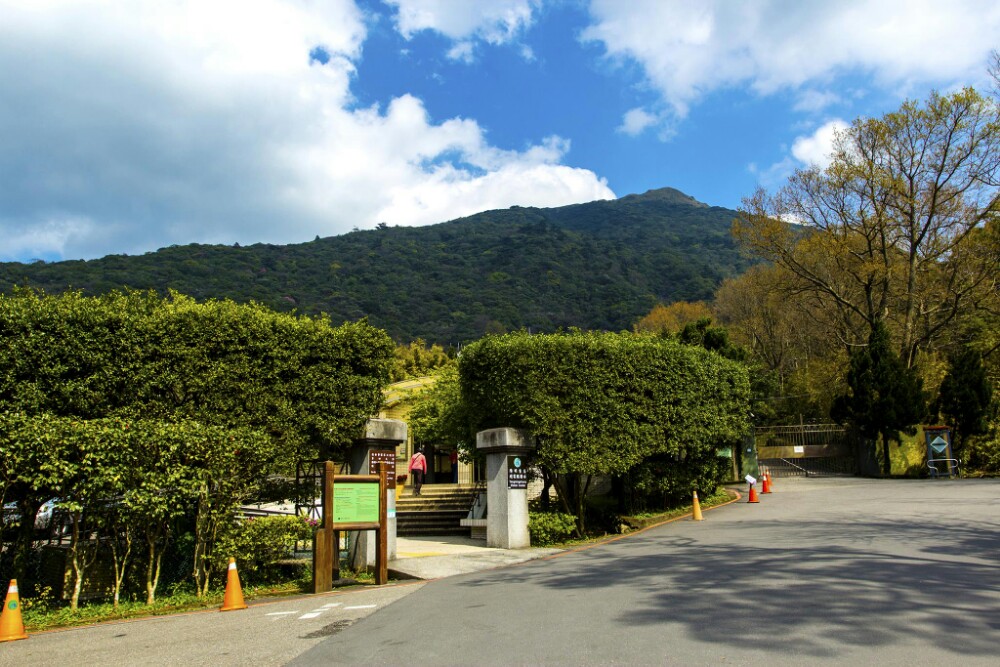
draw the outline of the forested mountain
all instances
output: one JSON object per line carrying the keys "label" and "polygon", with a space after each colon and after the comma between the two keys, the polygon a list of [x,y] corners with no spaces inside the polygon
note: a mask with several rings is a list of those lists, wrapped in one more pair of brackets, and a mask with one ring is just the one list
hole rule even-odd
{"label": "forested mountain", "polygon": [[398,342],[422,337],[429,342],[458,343],[477,338],[488,331],[528,327],[534,331],[550,331],[563,327],[624,330],[659,301],[708,299],[722,278],[739,273],[747,266],[728,233],[735,211],[705,205],[676,190],[665,188],[623,198],[548,209],[517,207],[480,213],[469,217],[425,227],[386,227],[284,246],[261,244],[246,247],[198,244],[166,248],[139,256],[112,255],[97,260],[0,264],[0,291],[27,284],[53,293],[76,287],[94,295],[124,286],[163,292],[170,288],[199,299],[230,298],[239,302],[254,300],[281,311],[327,312],[335,322],[368,316],[371,323],[387,330]]}

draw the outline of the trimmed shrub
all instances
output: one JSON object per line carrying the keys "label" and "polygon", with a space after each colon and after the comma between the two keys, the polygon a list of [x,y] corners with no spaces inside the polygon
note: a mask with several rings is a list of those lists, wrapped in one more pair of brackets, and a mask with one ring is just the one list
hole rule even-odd
{"label": "trimmed shrub", "polygon": [[573,533],[576,527],[576,519],[572,514],[549,512],[529,512],[529,525],[528,525],[532,546],[543,546],[555,543],[563,540]]}
{"label": "trimmed shrub", "polygon": [[280,573],[280,561],[291,557],[297,541],[312,539],[313,529],[306,518],[299,516],[267,516],[256,518],[249,518],[236,524],[232,530],[218,540],[214,551],[218,566],[217,570],[225,574],[225,565],[231,556],[236,559],[242,583],[259,585],[275,581]]}

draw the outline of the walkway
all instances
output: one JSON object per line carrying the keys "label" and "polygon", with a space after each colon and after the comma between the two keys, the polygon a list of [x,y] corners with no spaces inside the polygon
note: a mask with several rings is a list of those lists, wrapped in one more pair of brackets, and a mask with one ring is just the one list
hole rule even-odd
{"label": "walkway", "polygon": [[528,561],[559,553],[559,549],[539,549],[507,550],[487,547],[484,540],[448,536],[444,537],[397,537],[397,559],[389,563],[390,577],[401,579],[434,579],[484,570]]}

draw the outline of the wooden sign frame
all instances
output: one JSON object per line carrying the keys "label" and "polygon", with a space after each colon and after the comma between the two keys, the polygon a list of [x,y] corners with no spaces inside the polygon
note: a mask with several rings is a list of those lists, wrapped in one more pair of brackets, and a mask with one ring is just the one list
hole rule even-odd
{"label": "wooden sign frame", "polygon": [[[375,578],[378,586],[388,582],[387,565],[387,466],[379,463],[377,475],[335,475],[335,463],[327,461],[324,466],[322,497],[322,526],[315,532],[313,555],[313,593],[331,591],[333,581],[340,579],[340,531],[376,530],[377,535]],[[335,490],[338,482],[346,484],[378,484],[378,521],[356,522],[334,522]]]}

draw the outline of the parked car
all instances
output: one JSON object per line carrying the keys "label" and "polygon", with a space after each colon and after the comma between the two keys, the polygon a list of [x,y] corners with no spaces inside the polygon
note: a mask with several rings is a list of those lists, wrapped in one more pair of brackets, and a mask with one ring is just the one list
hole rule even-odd
{"label": "parked car", "polygon": [[[34,528],[37,530],[48,530],[52,525],[53,516],[60,501],[60,498],[52,498],[42,504],[36,514],[34,520]],[[3,522],[6,527],[15,524],[19,524],[21,520],[20,508],[16,502],[8,502],[3,505]]]}

